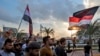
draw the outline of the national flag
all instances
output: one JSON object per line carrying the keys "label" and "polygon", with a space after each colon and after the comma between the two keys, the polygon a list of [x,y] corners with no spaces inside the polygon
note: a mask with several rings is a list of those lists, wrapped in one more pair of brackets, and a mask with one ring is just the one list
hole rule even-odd
{"label": "national flag", "polygon": [[90,24],[93,17],[99,7],[100,6],[96,6],[91,8],[90,8],[79,11],[74,13],[73,16],[79,18],[80,18],[79,26],[80,24],[80,26],[86,24]]}
{"label": "national flag", "polygon": [[32,18],[31,20],[29,9],[28,4],[27,6],[24,13],[23,20],[27,21],[29,24],[29,37],[32,37],[33,29],[32,22]]}
{"label": "national flag", "polygon": [[78,25],[80,21],[80,18],[74,17],[69,17],[69,28],[67,29],[72,30],[76,30],[80,27]]}
{"label": "national flag", "polygon": [[69,25],[72,26],[78,25],[79,21],[80,23],[80,18],[74,17],[69,17]]}

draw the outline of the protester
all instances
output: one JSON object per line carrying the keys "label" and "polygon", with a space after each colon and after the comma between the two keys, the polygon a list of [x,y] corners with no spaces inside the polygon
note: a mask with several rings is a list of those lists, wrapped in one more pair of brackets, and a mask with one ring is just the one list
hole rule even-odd
{"label": "protester", "polygon": [[76,37],[74,37],[73,40],[73,49],[77,48],[76,47]]}
{"label": "protester", "polygon": [[61,38],[59,42],[59,44],[56,48],[55,51],[57,56],[67,56],[67,50],[65,48],[66,43],[66,39],[65,38]]}
{"label": "protester", "polygon": [[25,50],[29,43],[29,40],[25,40],[27,41],[22,45],[23,52]]}
{"label": "protester", "polygon": [[50,49],[51,42],[52,44],[50,37],[51,36],[47,36],[43,38],[43,41],[44,45],[41,49],[40,52],[40,56],[53,56],[53,52],[51,48]]}
{"label": "protester", "polygon": [[10,34],[11,36],[10,32],[6,31],[7,32],[4,32],[2,37],[0,37],[0,49],[2,49],[4,43],[7,38],[9,38]]}
{"label": "protester", "polygon": [[51,43],[50,48],[51,48],[53,52],[53,56],[56,56],[55,50],[56,46],[55,39],[53,38],[51,38]]}
{"label": "protester", "polygon": [[3,47],[3,51],[0,52],[1,56],[14,56],[16,55],[12,52],[13,48],[13,43],[11,39],[6,39]]}
{"label": "protester", "polygon": [[15,45],[14,43],[14,48],[13,52],[15,53],[15,56],[24,56],[24,53],[22,51],[22,44],[20,43],[16,43]]}
{"label": "protester", "polygon": [[84,46],[84,50],[85,56],[90,56],[91,47],[88,41],[86,46]]}
{"label": "protester", "polygon": [[58,40],[56,43],[56,47],[58,47],[60,45],[60,41]]}
{"label": "protester", "polygon": [[99,37],[98,43],[98,47],[99,47],[98,51],[100,52],[100,39]]}
{"label": "protester", "polygon": [[70,46],[71,48],[70,43],[70,42],[68,40],[68,50],[70,50]]}
{"label": "protester", "polygon": [[41,45],[37,42],[32,42],[27,46],[25,56],[39,56],[40,46]]}

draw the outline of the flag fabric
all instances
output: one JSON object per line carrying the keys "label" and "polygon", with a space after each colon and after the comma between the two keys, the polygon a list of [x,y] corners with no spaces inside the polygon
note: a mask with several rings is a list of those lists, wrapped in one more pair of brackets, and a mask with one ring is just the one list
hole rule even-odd
{"label": "flag fabric", "polygon": [[32,37],[33,29],[32,22],[32,18],[31,20],[29,9],[28,4],[27,6],[24,13],[23,20],[27,21],[29,24],[29,37]]}
{"label": "flag fabric", "polygon": [[[73,30],[71,29],[77,30],[79,26],[78,25],[80,21],[80,18],[74,17],[69,17],[69,28],[67,29],[71,30]],[[77,28],[74,28],[75,27]]]}
{"label": "flag fabric", "polygon": [[83,28],[87,28],[91,22],[91,21],[94,16],[94,15],[98,9],[99,7],[100,6],[96,6],[91,8],[86,9],[73,13],[73,16],[69,18],[69,28],[67,29],[71,30],[76,27],[76,28],[78,27],[81,28],[79,27]]}
{"label": "flag fabric", "polygon": [[69,17],[69,25],[72,26],[78,25],[79,21],[80,23],[80,18],[74,17]]}
{"label": "flag fabric", "polygon": [[96,6],[91,8],[90,8],[79,11],[74,13],[73,16],[79,18],[80,18],[79,26],[80,24],[80,26],[86,24],[90,24],[93,17],[99,7],[100,6]]}

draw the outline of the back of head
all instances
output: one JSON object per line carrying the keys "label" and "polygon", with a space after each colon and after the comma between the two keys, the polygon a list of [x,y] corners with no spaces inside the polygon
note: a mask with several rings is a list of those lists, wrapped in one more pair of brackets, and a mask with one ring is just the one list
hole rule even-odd
{"label": "back of head", "polygon": [[87,44],[88,45],[91,43],[88,41]]}
{"label": "back of head", "polygon": [[30,49],[34,50],[35,49],[40,49],[40,44],[37,42],[32,42],[27,46],[26,51],[27,52],[29,52]]}
{"label": "back of head", "polygon": [[7,31],[3,33],[4,35],[2,36],[6,37],[9,37],[10,36],[10,32]]}
{"label": "back of head", "polygon": [[65,38],[61,38],[59,42],[60,42],[61,45],[63,43],[67,40]]}
{"label": "back of head", "polygon": [[30,43],[29,42],[29,40],[26,40],[26,44]]}
{"label": "back of head", "polygon": [[7,43],[11,43],[14,42],[10,39],[6,39],[4,45],[4,47]]}
{"label": "back of head", "polygon": [[21,46],[22,48],[22,43],[15,43],[14,46],[15,49],[17,46]]}
{"label": "back of head", "polygon": [[51,36],[45,36],[43,39],[43,43],[46,44],[46,43],[50,37]]}

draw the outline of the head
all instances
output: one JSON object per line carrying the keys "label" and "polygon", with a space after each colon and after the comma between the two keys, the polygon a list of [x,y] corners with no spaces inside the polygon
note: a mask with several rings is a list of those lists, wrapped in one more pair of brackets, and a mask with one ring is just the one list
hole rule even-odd
{"label": "head", "polygon": [[61,46],[64,47],[65,47],[66,43],[66,39],[65,38],[61,38],[60,41],[59,41]]}
{"label": "head", "polygon": [[29,55],[30,56],[39,56],[40,44],[37,42],[31,42],[26,49],[26,51]]}
{"label": "head", "polygon": [[91,42],[87,41],[87,45],[90,45],[90,43]]}
{"label": "head", "polygon": [[60,45],[60,41],[57,41],[56,44],[59,45]]}
{"label": "head", "polygon": [[30,40],[26,40],[25,44],[26,42],[26,45],[28,45]]}
{"label": "head", "polygon": [[14,47],[15,51],[19,51],[19,53],[22,49],[22,44],[21,43],[17,43],[13,45],[15,46]]}
{"label": "head", "polygon": [[3,36],[5,37],[9,37],[11,35],[10,32],[7,31],[6,33],[5,31]]}
{"label": "head", "polygon": [[51,41],[50,36],[45,36],[43,39],[43,43],[46,45],[51,45],[52,43],[52,39]]}
{"label": "head", "polygon": [[6,39],[5,43],[4,44],[4,48],[3,46],[4,50],[4,51],[9,52],[11,52],[13,48],[13,41],[10,39]]}
{"label": "head", "polygon": [[51,38],[51,44],[55,45],[53,44],[55,44],[55,39],[53,38]]}

